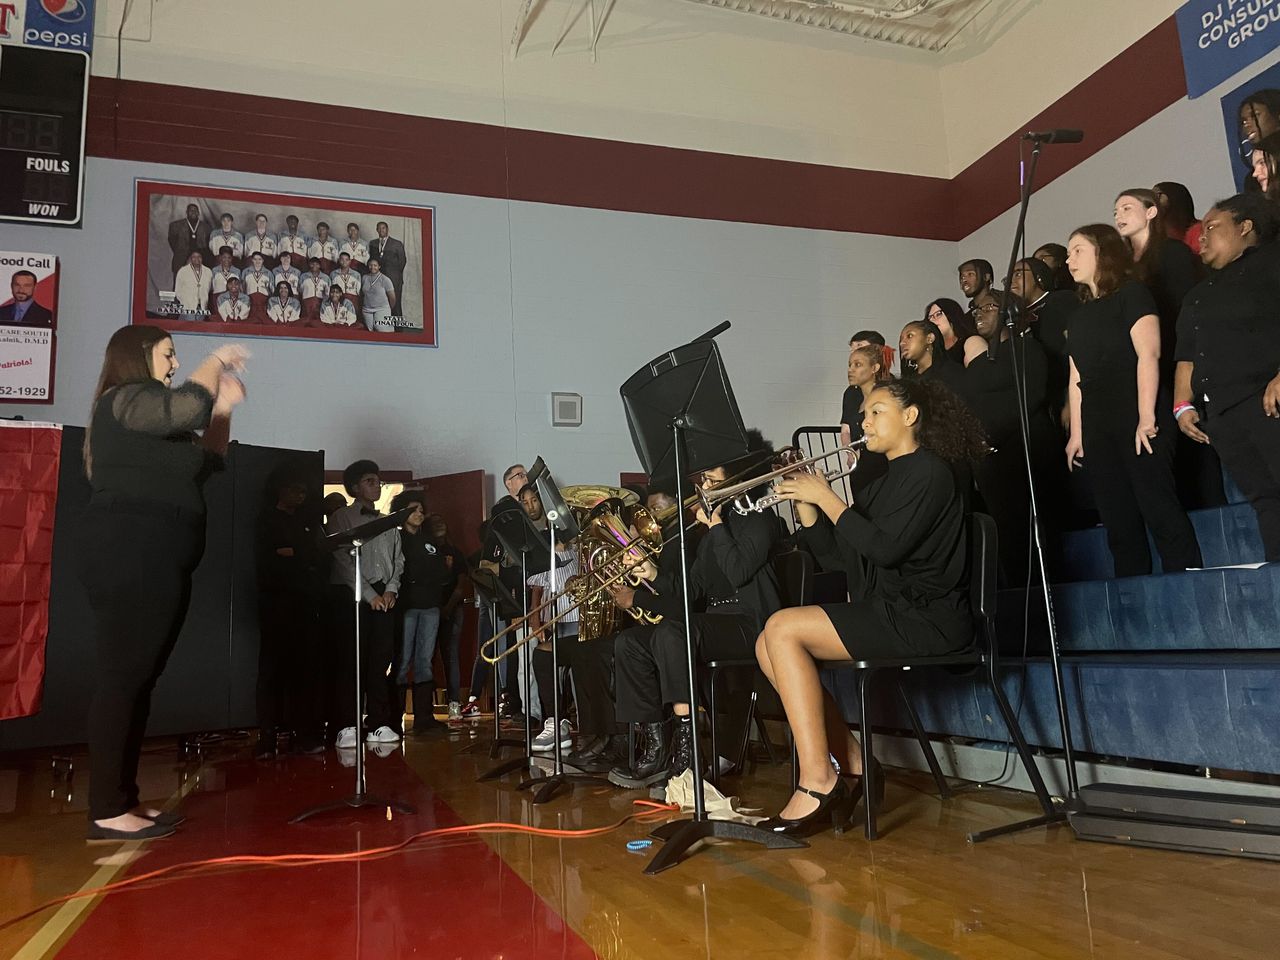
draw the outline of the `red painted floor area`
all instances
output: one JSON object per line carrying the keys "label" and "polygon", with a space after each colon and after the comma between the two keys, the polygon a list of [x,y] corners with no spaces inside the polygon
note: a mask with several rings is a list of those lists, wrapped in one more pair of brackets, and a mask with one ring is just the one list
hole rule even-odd
{"label": "red painted floor area", "polygon": [[[238,868],[233,872],[168,881],[149,888],[112,894],[99,903],[57,957],[61,960],[96,960],[126,956],[136,960],[268,957],[272,960],[388,960],[417,956],[437,958],[588,958],[596,955],[484,842],[466,837],[430,843],[375,861],[298,867]],[[405,764],[399,753],[382,760],[369,754],[370,791],[414,804],[418,813],[386,819],[385,811],[339,812],[290,826],[287,819],[308,807],[352,792],[354,772],[339,765],[330,751],[326,761],[291,757],[270,765],[236,758],[205,769],[214,782],[191,795],[181,808],[188,818],[176,836],[154,842],[124,877],[180,862],[242,854],[328,853],[384,846],[418,832],[462,823]]]}

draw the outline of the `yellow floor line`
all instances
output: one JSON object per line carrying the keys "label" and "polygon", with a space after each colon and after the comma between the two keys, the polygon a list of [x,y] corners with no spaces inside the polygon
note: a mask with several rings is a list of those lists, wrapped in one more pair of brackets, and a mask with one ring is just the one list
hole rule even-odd
{"label": "yellow floor line", "polygon": [[[101,900],[97,897],[84,897],[64,903],[44,925],[13,956],[10,960],[43,960],[73,925],[92,907]],[[111,862],[101,865],[77,892],[91,889],[109,884],[128,866],[134,862],[136,854],[147,841],[125,841],[110,858]],[[198,770],[171,797],[164,809],[173,809],[177,804],[199,781]]]}

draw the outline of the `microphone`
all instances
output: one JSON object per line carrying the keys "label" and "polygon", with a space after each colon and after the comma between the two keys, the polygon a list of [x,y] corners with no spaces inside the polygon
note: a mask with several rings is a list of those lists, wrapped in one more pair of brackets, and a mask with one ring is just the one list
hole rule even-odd
{"label": "microphone", "polygon": [[1080,143],[1084,138],[1084,131],[1077,129],[1056,129],[1046,131],[1025,133],[1021,139],[1027,141],[1037,141],[1041,143]]}

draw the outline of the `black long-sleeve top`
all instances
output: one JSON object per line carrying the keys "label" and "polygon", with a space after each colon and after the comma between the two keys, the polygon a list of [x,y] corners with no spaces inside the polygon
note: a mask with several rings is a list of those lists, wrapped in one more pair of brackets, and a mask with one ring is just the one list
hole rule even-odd
{"label": "black long-sleeve top", "polygon": [[[321,594],[326,579],[319,539],[318,522],[299,513],[289,513],[274,506],[264,512],[259,524],[257,545],[258,551],[258,574],[260,588],[265,592],[294,594],[311,596]],[[278,552],[282,549],[292,550],[292,555],[284,556]]]}
{"label": "black long-sleeve top", "polygon": [[1046,421],[1047,363],[1043,347],[1034,337],[1022,335],[1004,341],[991,348],[994,358],[979,355],[965,367],[957,390],[981,422],[989,440],[998,448],[1011,447],[1020,442],[1020,422],[1014,374],[1013,351],[1019,349],[1018,361],[1025,364],[1025,379],[1029,422]]}
{"label": "black long-sleeve top", "polygon": [[899,615],[925,621],[957,647],[972,638],[973,624],[970,610],[966,520],[950,466],[934,453],[923,448],[890,461],[886,472],[856,504],[845,510],[834,525],[823,518],[814,526],[803,529],[803,539],[826,569],[845,569],[852,600],[878,599]]}
{"label": "black long-sleeve top", "polygon": [[[689,571],[690,604],[704,600],[709,603],[736,598],[750,611],[758,629],[781,605],[777,581],[770,559],[770,553],[778,538],[778,525],[772,513],[740,515],[727,507],[724,522],[707,530],[698,546]],[[642,588],[636,591],[634,603],[640,608],[683,623],[683,607],[681,603],[679,552],[677,548],[663,550],[657,578],[653,583],[657,596]]]}
{"label": "black long-sleeve top", "polygon": [[1261,248],[1249,248],[1244,255],[1209,276],[1189,293],[1179,318],[1176,360],[1194,363],[1192,386],[1196,400],[1207,396],[1210,411],[1220,413],[1261,394],[1271,380],[1280,372],[1280,245],[1274,243]]}
{"label": "black long-sleeve top", "polygon": [[118,498],[179,510],[192,515],[203,515],[206,510],[201,486],[210,472],[221,465],[221,459],[198,444],[195,432],[209,426],[215,398],[203,386],[190,381],[172,390],[156,379],[123,384],[104,393],[95,404],[91,421],[92,492],[95,498]]}

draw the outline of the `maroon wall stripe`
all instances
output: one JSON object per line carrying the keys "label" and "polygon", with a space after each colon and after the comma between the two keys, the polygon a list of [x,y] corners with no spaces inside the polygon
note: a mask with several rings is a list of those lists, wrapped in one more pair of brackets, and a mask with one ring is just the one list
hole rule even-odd
{"label": "maroon wall stripe", "polygon": [[[941,240],[959,240],[1017,203],[1016,141],[998,145],[952,180],[631,143],[160,84],[93,77],[91,83],[86,151],[96,157],[175,164],[283,176],[644,213]],[[1044,153],[1039,181],[1045,185],[1187,94],[1175,21],[1171,17],[1033,119],[1025,127],[1081,127],[1088,132],[1084,144],[1054,147]]]}

